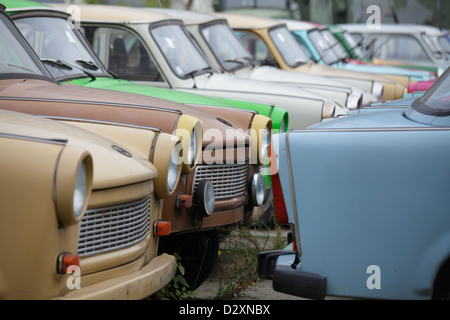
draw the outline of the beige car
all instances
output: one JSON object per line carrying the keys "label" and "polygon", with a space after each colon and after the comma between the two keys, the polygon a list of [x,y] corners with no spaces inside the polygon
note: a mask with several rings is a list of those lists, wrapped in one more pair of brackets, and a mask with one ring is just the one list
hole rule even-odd
{"label": "beige car", "polygon": [[[116,127],[124,134],[129,130],[148,136],[147,145],[137,150],[83,129],[57,121],[0,109],[0,171],[1,176],[0,195],[0,299],[141,299],[149,296],[170,282],[176,271],[176,258],[167,254],[158,254],[158,238],[155,232],[168,224],[161,223],[162,207],[156,193],[158,186],[157,176],[164,174],[173,150],[179,150],[181,143],[177,137],[144,128]],[[167,163],[151,164],[143,152],[147,149],[159,154]],[[178,181],[181,170],[181,164],[177,164],[175,174]],[[172,147],[166,147],[169,140]]]}
{"label": "beige car", "polygon": [[282,69],[332,78],[338,80],[343,81],[381,98],[382,101],[391,100],[402,98],[407,91],[407,88],[399,82],[380,76],[353,71],[345,70],[339,70],[329,66],[314,63],[310,60],[287,28],[285,24],[277,20],[252,16],[220,13],[215,13],[219,17],[225,18],[248,50],[259,59],[264,60],[271,60]]}

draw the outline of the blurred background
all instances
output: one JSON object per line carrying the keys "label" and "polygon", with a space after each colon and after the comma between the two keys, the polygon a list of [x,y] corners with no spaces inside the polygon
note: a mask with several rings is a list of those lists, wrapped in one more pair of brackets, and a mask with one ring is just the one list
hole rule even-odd
{"label": "blurred background", "polygon": [[450,12],[450,1],[446,0],[281,0],[277,1],[269,0],[47,0],[42,2],[64,3],[77,4],[81,3],[100,4],[109,4],[139,7],[158,7],[158,6],[202,12],[221,12],[226,11],[278,18],[302,19],[323,24],[356,23],[366,22],[368,15],[367,8],[372,5],[378,5],[381,10],[382,23],[409,23],[430,25],[445,29],[450,29],[450,20],[448,16]]}

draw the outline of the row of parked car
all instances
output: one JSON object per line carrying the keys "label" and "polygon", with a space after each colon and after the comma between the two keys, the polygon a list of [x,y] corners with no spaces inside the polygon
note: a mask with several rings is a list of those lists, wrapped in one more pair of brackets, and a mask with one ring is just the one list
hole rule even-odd
{"label": "row of parked car", "polygon": [[[142,299],[165,287],[174,277],[177,268],[176,253],[186,271],[184,275],[192,290],[197,288],[209,275],[216,261],[219,242],[219,229],[242,223],[270,222],[273,207],[279,220],[292,225],[296,241],[300,241],[297,218],[290,204],[287,185],[297,180],[292,168],[307,170],[308,174],[321,173],[308,182],[322,189],[306,188],[316,196],[326,194],[326,200],[318,203],[332,205],[334,196],[350,204],[365,189],[352,185],[351,176],[370,182],[351,167],[366,164],[339,144],[345,142],[349,148],[362,147],[371,151],[358,150],[367,157],[371,154],[379,161],[381,155],[367,143],[358,144],[345,134],[322,133],[323,141],[313,139],[308,148],[334,153],[325,156],[331,164],[321,163],[323,157],[307,150],[314,164],[293,164],[286,159],[306,160],[303,154],[296,157],[290,152],[304,152],[301,148],[284,145],[290,138],[313,132],[347,132],[331,126],[372,112],[374,104],[403,98],[411,84],[435,82],[439,72],[409,68],[380,67],[373,72],[343,68],[314,61],[284,22],[228,15],[209,15],[165,9],[86,5],[74,6],[3,0],[0,12],[0,48],[1,64],[0,101],[2,177],[0,210],[3,248],[0,252],[0,298],[8,299]],[[351,175],[340,181],[351,185],[336,191],[336,181],[321,185],[331,174]],[[274,269],[275,263],[262,252],[260,264]],[[380,178],[381,163],[376,163],[368,170]],[[415,155],[398,150],[408,164]],[[449,190],[444,178],[438,197]],[[361,212],[379,222],[379,217],[361,208]],[[411,180],[404,176],[403,183],[412,188]],[[444,118],[440,113],[435,122],[440,126]],[[367,120],[354,121],[366,129]],[[378,190],[378,200],[383,199],[385,190]],[[414,164],[424,166],[424,161],[415,158]],[[396,150],[394,140],[388,138],[392,150]],[[379,146],[386,145],[384,140],[374,139]],[[433,170],[446,169],[431,163]],[[392,209],[382,212],[392,218]],[[287,207],[285,217],[278,209]],[[312,225],[306,229],[318,235]],[[282,251],[288,259],[292,251]],[[446,162],[445,154],[436,160]],[[333,41],[328,50],[338,47]],[[297,244],[297,262],[301,246]],[[437,132],[446,130],[419,130]],[[27,272],[32,265],[34,273]]]}

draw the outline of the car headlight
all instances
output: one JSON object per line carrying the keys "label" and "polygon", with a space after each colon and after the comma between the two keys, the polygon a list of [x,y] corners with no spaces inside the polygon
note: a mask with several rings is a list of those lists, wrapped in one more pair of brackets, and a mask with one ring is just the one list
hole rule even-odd
{"label": "car headlight", "polygon": [[378,82],[374,82],[372,89],[372,93],[377,99],[381,101],[383,97],[384,90],[384,86],[383,84]]}
{"label": "car headlight", "polygon": [[336,111],[336,105],[330,102],[326,101],[327,102],[324,102],[322,114],[322,119],[326,119],[335,117]]}
{"label": "car headlight", "polygon": [[252,140],[251,145],[251,164],[265,164],[269,155],[269,151],[272,137],[272,122],[270,118],[263,116],[259,115],[255,115],[252,122],[250,135]]}
{"label": "car headlight", "polygon": [[183,154],[184,154],[183,145],[179,138],[173,135],[162,133],[156,137],[152,150],[151,161],[158,170],[158,174],[154,181],[156,195],[161,199],[171,196],[176,188],[179,180],[182,168]]}
{"label": "car headlight", "polygon": [[194,170],[199,160],[201,154],[203,142],[203,128],[202,124],[200,120],[192,116],[182,115],[178,121],[176,130],[173,134],[180,138],[183,145],[184,152],[182,169],[182,173],[188,173]]}
{"label": "car headlight", "polygon": [[211,181],[204,179],[199,182],[197,190],[197,204],[198,212],[201,217],[208,217],[213,213],[215,205],[215,193],[213,185]]}
{"label": "car headlight", "polygon": [[359,110],[362,104],[362,93],[358,93],[352,92],[349,96],[347,102],[347,109],[352,110]]}
{"label": "car headlight", "polygon": [[265,196],[265,182],[263,176],[259,173],[252,175],[252,177],[250,183],[250,193],[252,198],[252,202],[254,206],[259,206],[263,204]]}
{"label": "car headlight", "polygon": [[287,124],[287,119],[285,118],[284,117],[280,125],[279,132],[280,133],[284,133],[286,132],[288,127]]}
{"label": "car headlight", "polygon": [[70,226],[78,223],[84,215],[92,189],[93,171],[93,163],[91,155],[88,152],[75,148],[66,147],[61,154],[58,163],[58,168],[55,174],[55,197],[56,209],[59,221],[66,226]]}

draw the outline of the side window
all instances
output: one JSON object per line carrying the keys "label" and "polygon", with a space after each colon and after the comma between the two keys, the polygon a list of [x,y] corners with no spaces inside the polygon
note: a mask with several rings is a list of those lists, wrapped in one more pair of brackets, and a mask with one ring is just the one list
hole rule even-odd
{"label": "side window", "polygon": [[246,31],[234,31],[243,46],[258,60],[264,60],[268,59],[272,57],[267,47],[263,41],[256,35],[250,32]]}
{"label": "side window", "polygon": [[94,50],[101,60],[109,70],[113,72],[123,79],[128,79],[150,81],[163,81],[160,73],[154,61],[139,38],[131,32],[119,28],[109,27],[84,26],[84,30],[86,37],[91,44]]}
{"label": "side window", "polygon": [[424,60],[429,61],[429,58],[424,49],[421,45],[418,40],[411,36],[405,35],[391,35],[375,45],[377,49],[374,55],[382,59],[407,61],[409,60],[422,61]]}

